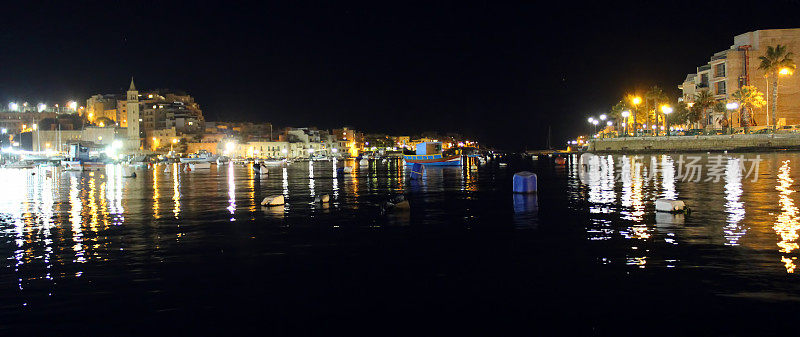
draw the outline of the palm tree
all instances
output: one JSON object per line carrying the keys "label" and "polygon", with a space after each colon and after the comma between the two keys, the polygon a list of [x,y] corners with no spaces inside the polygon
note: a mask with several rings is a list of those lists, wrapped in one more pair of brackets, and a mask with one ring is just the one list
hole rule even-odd
{"label": "palm tree", "polygon": [[[659,124],[658,112],[659,106],[668,102],[670,100],[660,87],[654,86],[645,94],[646,102],[652,102],[652,114],[655,120],[654,123]],[[647,124],[650,125],[649,119],[651,114],[650,110],[648,110],[647,117]]]}
{"label": "palm tree", "polygon": [[749,134],[750,119],[750,115],[749,111],[753,109],[759,108],[765,105],[764,94],[758,91],[755,86],[744,86],[731,95],[731,101],[738,103],[745,134]]}
{"label": "palm tree", "polygon": [[674,109],[673,113],[669,114],[666,118],[671,126],[676,126],[685,124],[690,118],[690,110],[685,102],[678,102]]}
{"label": "palm tree", "polygon": [[772,125],[772,131],[775,131],[777,122],[776,117],[778,86],[777,88],[779,74],[789,74],[797,67],[792,58],[794,53],[787,51],[787,46],[778,44],[774,47],[768,45],[765,55],[759,57],[760,62],[758,69],[765,71],[765,76],[772,78],[772,107],[771,111]]}
{"label": "palm tree", "polygon": [[698,113],[703,123],[703,128],[707,127],[708,121],[708,110],[715,105],[715,101],[713,95],[707,90],[702,90],[695,95],[694,105],[692,107],[697,115]]}

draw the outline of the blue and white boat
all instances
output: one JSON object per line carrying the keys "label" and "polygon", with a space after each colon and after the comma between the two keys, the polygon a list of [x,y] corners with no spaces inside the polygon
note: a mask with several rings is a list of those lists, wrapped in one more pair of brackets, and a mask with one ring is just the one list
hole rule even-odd
{"label": "blue and white boat", "polygon": [[442,152],[442,142],[425,142],[423,143],[417,144],[416,155],[404,155],[406,165],[420,164],[428,166],[461,166],[461,155],[455,155],[445,156]]}

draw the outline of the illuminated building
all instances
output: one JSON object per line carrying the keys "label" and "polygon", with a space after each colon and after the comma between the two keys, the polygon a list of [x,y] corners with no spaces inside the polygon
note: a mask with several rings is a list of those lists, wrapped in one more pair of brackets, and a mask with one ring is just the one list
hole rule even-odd
{"label": "illuminated building", "polygon": [[[787,46],[788,52],[800,53],[800,29],[770,29],[749,32],[734,36],[734,43],[730,48],[713,54],[707,63],[697,68],[695,73],[688,74],[685,80],[679,87],[682,91],[682,100],[687,103],[693,103],[696,94],[707,89],[718,102],[727,103],[733,93],[744,85],[755,86],[764,96],[768,104],[751,112],[751,125],[763,126],[772,124],[767,115],[771,108],[771,82],[769,87],[764,71],[758,69],[760,62],[759,57],[765,54],[767,47],[779,45]],[[778,125],[787,125],[800,124],[800,81],[782,79],[778,81],[779,96],[777,110]],[[717,128],[721,127],[720,123],[724,117],[724,112],[709,112],[709,123]],[[731,118],[733,128],[741,125],[740,116],[735,112]]]}

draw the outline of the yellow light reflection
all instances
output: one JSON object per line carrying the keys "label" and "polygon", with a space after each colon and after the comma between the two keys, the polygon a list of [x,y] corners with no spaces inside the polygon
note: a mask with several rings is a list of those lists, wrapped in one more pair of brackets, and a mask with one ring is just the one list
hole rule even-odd
{"label": "yellow light reflection", "polygon": [[[779,252],[788,254],[798,249],[798,230],[800,230],[800,222],[798,222],[798,209],[790,196],[795,191],[791,189],[793,181],[790,176],[791,171],[790,164],[790,160],[783,161],[779,171],[776,189],[780,192],[779,197],[779,203],[781,207],[781,212],[777,217],[776,224],[772,227],[781,239],[777,244],[780,248]],[[781,261],[784,263],[787,273],[793,273],[796,267],[794,263],[794,258],[782,256]]]}

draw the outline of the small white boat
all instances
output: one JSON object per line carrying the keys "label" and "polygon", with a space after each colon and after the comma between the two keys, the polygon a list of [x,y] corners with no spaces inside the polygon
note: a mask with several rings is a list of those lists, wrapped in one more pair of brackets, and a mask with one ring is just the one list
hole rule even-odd
{"label": "small white boat", "polygon": [[180,158],[180,162],[183,163],[214,162],[220,158],[219,157],[210,153],[206,151],[201,151],[198,153],[186,158]]}
{"label": "small white boat", "polygon": [[267,166],[281,166],[286,164],[287,162],[284,158],[284,160],[264,160],[260,162]]}

